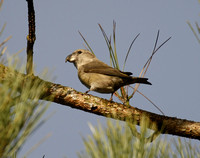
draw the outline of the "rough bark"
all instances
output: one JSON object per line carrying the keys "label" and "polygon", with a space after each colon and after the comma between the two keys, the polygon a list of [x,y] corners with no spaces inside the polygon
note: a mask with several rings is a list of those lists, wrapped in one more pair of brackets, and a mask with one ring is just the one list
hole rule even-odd
{"label": "rough bark", "polygon": [[139,109],[131,106],[129,107],[119,103],[109,101],[89,94],[85,94],[77,91],[72,88],[58,84],[53,83],[43,80],[36,76],[23,74],[1,64],[0,65],[0,83],[7,82],[14,82],[17,78],[21,80],[19,83],[19,93],[26,84],[27,80],[34,82],[40,83],[43,87],[43,91],[41,92],[40,99],[57,103],[62,105],[92,113],[94,114],[112,118],[124,121],[127,120],[132,122],[136,122],[139,126],[144,117],[149,120],[149,128],[150,128],[156,131],[159,130],[163,134],[168,134],[191,138],[200,140],[200,122],[196,122],[178,118],[160,115]]}
{"label": "rough bark", "polygon": [[34,9],[33,0],[27,0],[28,8],[28,18],[29,34],[27,36],[27,61],[26,70],[27,74],[32,74],[34,73],[33,68],[33,52],[34,54],[33,49],[34,43],[36,39],[35,30],[35,13]]}

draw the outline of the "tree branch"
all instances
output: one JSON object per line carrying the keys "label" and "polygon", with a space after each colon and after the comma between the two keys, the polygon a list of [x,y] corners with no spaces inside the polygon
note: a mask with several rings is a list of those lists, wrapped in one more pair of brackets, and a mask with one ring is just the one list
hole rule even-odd
{"label": "tree branch", "polygon": [[160,115],[139,109],[138,108],[130,107],[115,102],[111,102],[105,99],[94,96],[88,94],[84,94],[75,90],[72,88],[53,83],[43,80],[36,76],[23,74],[1,64],[0,65],[0,83],[7,82],[14,82],[18,78],[22,81],[19,84],[19,92],[23,90],[23,88],[26,84],[27,80],[28,80],[34,83],[35,81],[44,87],[42,93],[41,91],[40,99],[57,103],[62,105],[67,106],[95,114],[120,120],[124,121],[127,120],[132,122],[136,122],[139,126],[144,117],[148,119],[150,123],[148,128],[152,129],[156,131],[159,130],[163,134],[168,134],[191,138],[200,140],[200,122],[196,122],[183,119],[179,119],[175,117],[171,117]]}
{"label": "tree branch", "polygon": [[27,37],[27,61],[26,70],[27,74],[31,74],[35,73],[33,71],[33,46],[36,39],[35,30],[35,13],[34,9],[33,0],[26,0],[28,5],[28,17],[29,29],[29,33]]}

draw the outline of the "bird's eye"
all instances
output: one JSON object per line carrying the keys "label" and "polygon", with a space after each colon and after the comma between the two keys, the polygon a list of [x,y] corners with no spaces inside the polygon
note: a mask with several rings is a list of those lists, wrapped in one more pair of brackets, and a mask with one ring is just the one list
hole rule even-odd
{"label": "bird's eye", "polygon": [[78,51],[78,54],[81,54],[82,52],[83,51]]}

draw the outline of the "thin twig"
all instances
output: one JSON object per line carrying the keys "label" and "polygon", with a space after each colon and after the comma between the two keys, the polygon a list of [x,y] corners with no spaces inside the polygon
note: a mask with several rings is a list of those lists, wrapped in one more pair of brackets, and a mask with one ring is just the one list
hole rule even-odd
{"label": "thin twig", "polygon": [[161,109],[154,103],[146,96],[138,90],[137,91],[137,92],[147,99],[150,103],[154,105],[161,113],[165,116],[165,115]]}
{"label": "thin twig", "polygon": [[78,31],[80,35],[84,41],[90,51],[94,54],[94,53],[92,49],[84,37],[81,33],[82,32]]}
{"label": "thin twig", "polygon": [[[159,29],[156,37],[156,39],[152,53],[152,54],[147,61],[143,67],[140,73],[139,77],[144,77],[144,76],[146,73],[153,57],[158,50],[168,41],[172,38],[170,37],[166,40],[157,48],[156,48],[159,36]],[[129,95],[129,98],[132,98],[135,93],[139,87],[140,84],[138,84],[140,83],[136,84],[134,89],[135,89],[130,97]]]}
{"label": "thin twig", "polygon": [[119,68],[117,63],[118,62],[114,60],[114,55],[115,57],[113,49],[111,45],[111,37],[110,40],[104,30],[100,24],[98,24],[102,33],[105,40],[110,53],[110,58],[112,62],[114,68],[120,69]]}
{"label": "thin twig", "polygon": [[[189,21],[187,21],[187,23],[192,31],[198,42],[200,43],[200,39],[194,29]],[[197,26],[197,28],[198,28],[198,27]],[[199,29],[198,30],[199,32]]]}
{"label": "thin twig", "polygon": [[33,46],[36,39],[35,30],[35,13],[34,9],[33,0],[27,0],[28,6],[28,21],[29,29],[29,33],[27,37],[27,59],[26,70],[27,74],[34,74],[33,69]]}
{"label": "thin twig", "polygon": [[[1,36],[6,26],[6,23],[5,23],[2,28],[0,32],[0,36]],[[2,0],[0,3],[0,8],[1,6],[1,4]],[[1,7],[0,9],[1,11]]]}
{"label": "thin twig", "polygon": [[[116,35],[115,37],[116,31],[116,23],[117,22],[113,21],[113,37],[114,51],[114,57],[117,67],[115,67],[119,69],[119,65],[118,60],[116,46]],[[110,44],[111,46],[111,43]]]}
{"label": "thin twig", "polygon": [[12,36],[7,37],[1,44],[0,42],[0,47],[2,47],[6,42],[12,38]]}
{"label": "thin twig", "polygon": [[195,24],[199,34],[200,34],[200,28],[197,22],[195,22]]}
{"label": "thin twig", "polygon": [[127,62],[128,56],[129,54],[133,44],[140,34],[141,33],[137,34],[137,35],[133,40],[131,43],[131,45],[130,45],[126,55],[123,67],[122,71],[123,69],[124,71],[126,60]]}
{"label": "thin twig", "polygon": [[[136,90],[138,93],[144,97],[146,98],[144,99],[147,99],[152,105],[153,103],[154,108],[155,107],[165,116],[164,112],[154,103],[146,96],[141,92],[138,90]],[[133,87],[129,85],[129,87],[131,87],[134,91],[134,88]]]}

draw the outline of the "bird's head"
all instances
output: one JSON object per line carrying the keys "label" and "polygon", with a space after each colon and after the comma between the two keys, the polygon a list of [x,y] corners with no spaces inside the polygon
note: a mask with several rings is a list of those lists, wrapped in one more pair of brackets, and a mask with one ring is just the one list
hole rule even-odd
{"label": "bird's head", "polygon": [[79,67],[88,63],[92,61],[96,58],[94,54],[87,50],[81,49],[77,49],[79,50],[76,50],[71,54],[66,57],[65,62],[70,62],[74,64],[76,68],[80,68]]}

